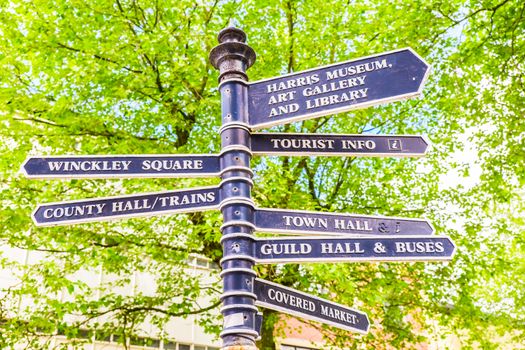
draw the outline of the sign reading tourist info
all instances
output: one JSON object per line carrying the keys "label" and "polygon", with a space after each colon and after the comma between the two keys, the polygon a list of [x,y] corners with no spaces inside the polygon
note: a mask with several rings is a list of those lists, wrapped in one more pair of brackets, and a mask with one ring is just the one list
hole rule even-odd
{"label": "sign reading tourist info", "polygon": [[220,175],[219,156],[215,155],[119,155],[89,156],[64,156],[42,157],[30,157],[23,163],[22,170],[28,178],[117,178],[150,177],[211,177]]}
{"label": "sign reading tourist info", "polygon": [[291,288],[285,287],[271,282],[256,278],[254,281],[254,292],[257,296],[256,305],[311,320],[317,321],[343,329],[363,333],[367,333],[369,328],[369,320],[367,314],[333,302],[304,293]]}
{"label": "sign reading tourist info", "polygon": [[397,236],[388,238],[378,237],[344,238],[315,238],[311,237],[287,238],[255,239],[256,262],[260,264],[277,263],[329,262],[412,261],[434,261],[451,260],[455,250],[455,246],[449,237],[443,236],[416,236],[404,237]]}
{"label": "sign reading tourist info", "polygon": [[295,234],[343,235],[432,235],[435,230],[427,220],[419,219],[388,217],[345,214],[325,213],[306,211],[296,211],[277,209],[265,209],[259,208],[255,210],[254,217],[256,231],[272,233]]}
{"label": "sign reading tourist info", "polygon": [[43,226],[60,225],[125,218],[191,212],[202,210],[218,209],[220,201],[219,187],[204,187],[187,190],[178,190],[155,193],[102,198],[44,204],[38,206],[32,215],[34,221],[37,226]]}
{"label": "sign reading tourist info", "polygon": [[254,130],[275,125],[322,116],[404,99],[414,97],[420,94],[430,70],[430,66],[410,48],[394,51],[286,75],[250,83],[248,95],[248,106],[249,124]]}
{"label": "sign reading tourist info", "polygon": [[251,149],[253,154],[262,155],[331,156],[373,156],[406,157],[415,157],[422,156],[426,154],[429,143],[423,136],[375,135],[337,135],[315,134],[271,133],[256,133],[251,135]]}

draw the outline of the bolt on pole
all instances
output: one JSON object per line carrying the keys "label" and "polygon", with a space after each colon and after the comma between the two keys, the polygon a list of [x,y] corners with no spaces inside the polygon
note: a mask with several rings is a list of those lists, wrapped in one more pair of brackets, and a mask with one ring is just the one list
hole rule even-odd
{"label": "bolt on pole", "polygon": [[255,261],[253,256],[254,248],[254,204],[251,198],[252,181],[253,173],[250,167],[251,154],[250,147],[250,130],[248,122],[248,90],[246,70],[254,63],[256,56],[254,50],[245,43],[246,35],[241,29],[229,27],[222,30],[218,36],[219,45],[213,48],[210,53],[210,60],[213,66],[220,71],[219,88],[221,95],[221,105],[222,125],[220,131],[222,148],[220,157],[221,171],[221,200],[220,209],[223,215],[222,236],[223,257],[221,261],[223,288],[221,312],[224,320],[223,329],[220,335],[223,341],[223,350],[256,350],[255,341],[259,334],[255,329],[258,309],[255,305],[256,296],[253,292],[254,279],[257,275],[253,269]]}

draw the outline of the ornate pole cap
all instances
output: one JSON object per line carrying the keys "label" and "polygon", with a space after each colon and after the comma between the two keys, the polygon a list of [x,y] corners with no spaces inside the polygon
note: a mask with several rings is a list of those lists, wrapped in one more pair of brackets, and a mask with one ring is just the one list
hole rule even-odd
{"label": "ornate pole cap", "polygon": [[256,59],[256,55],[253,49],[245,43],[246,39],[246,35],[241,29],[233,27],[227,27],[218,34],[218,40],[220,44],[212,49],[209,56],[211,64],[220,71],[219,82],[228,79],[239,79],[247,82],[248,78],[245,73],[248,68],[252,66]]}

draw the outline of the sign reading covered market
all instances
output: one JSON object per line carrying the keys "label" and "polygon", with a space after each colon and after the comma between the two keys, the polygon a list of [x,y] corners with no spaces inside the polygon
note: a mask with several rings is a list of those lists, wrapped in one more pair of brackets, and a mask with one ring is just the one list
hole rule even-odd
{"label": "sign reading covered market", "polygon": [[408,48],[322,67],[250,83],[248,97],[248,113],[250,126],[255,129],[326,115],[342,112],[417,96],[421,93],[424,82],[429,72],[429,65],[412,50]]}
{"label": "sign reading covered market", "polygon": [[257,278],[254,282],[254,292],[257,296],[256,305],[308,319],[328,324],[339,328],[362,333],[367,333],[369,328],[369,320],[366,314],[343,305],[336,303],[274,283]]}

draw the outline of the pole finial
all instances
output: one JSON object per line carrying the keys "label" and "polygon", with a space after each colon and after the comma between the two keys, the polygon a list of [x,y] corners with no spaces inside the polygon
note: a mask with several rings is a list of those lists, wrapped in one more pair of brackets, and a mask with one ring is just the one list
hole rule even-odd
{"label": "pole finial", "polygon": [[234,26],[230,26],[226,28],[225,28],[219,32],[218,37],[218,39],[219,43],[232,42],[240,42],[245,43],[246,41],[246,34],[240,29]]}
{"label": "pole finial", "polygon": [[218,35],[218,40],[220,44],[212,49],[210,53],[210,61],[215,68],[220,70],[219,82],[225,79],[239,79],[247,81],[246,70],[255,63],[256,56],[254,50],[246,44],[246,35],[241,29],[234,27],[227,27],[220,31]]}

